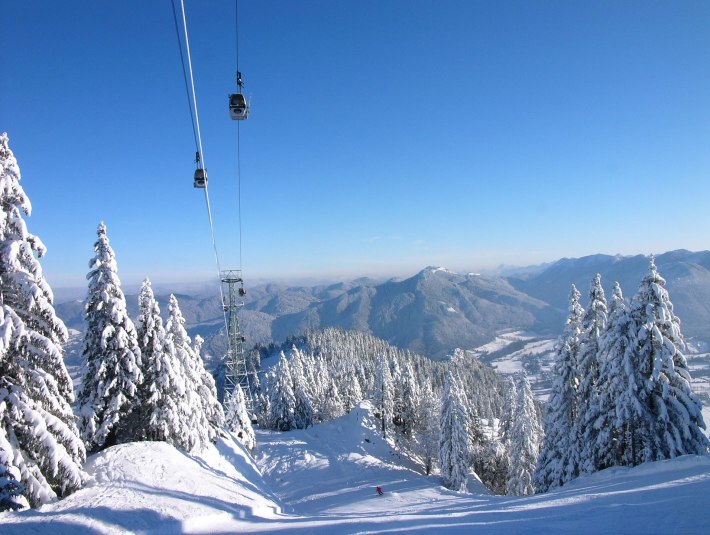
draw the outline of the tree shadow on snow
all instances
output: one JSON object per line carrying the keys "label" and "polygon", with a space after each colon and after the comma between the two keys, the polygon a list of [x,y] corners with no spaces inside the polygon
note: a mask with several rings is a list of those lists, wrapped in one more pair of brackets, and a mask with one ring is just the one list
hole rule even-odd
{"label": "tree shadow on snow", "polygon": [[[127,533],[134,532],[149,531],[153,533],[180,533],[182,529],[182,522],[175,519],[163,516],[157,512],[149,509],[117,510],[101,506],[99,507],[80,507],[69,510],[45,512],[34,510],[28,510],[16,513],[16,517],[28,517],[20,522],[11,524],[5,523],[0,531],[4,535],[26,535],[30,533],[41,533],[46,532],[55,535],[96,535],[106,533],[108,529],[119,529]],[[75,520],[68,518],[70,515],[80,517]]]}
{"label": "tree shadow on snow", "polygon": [[[234,503],[211,496],[201,495],[197,495],[193,493],[174,490],[160,489],[140,484],[134,484],[134,488],[142,494],[158,496],[162,498],[169,497],[189,503],[197,503],[229,514],[235,519],[240,520],[273,521],[270,519],[263,519],[259,517],[255,517],[252,508],[243,504]],[[274,514],[281,514],[280,509],[276,507],[272,508]]]}
{"label": "tree shadow on snow", "polygon": [[[280,500],[274,493],[268,490],[268,487],[260,473],[242,459],[230,452],[229,449],[224,447],[220,448],[219,442],[217,447],[220,454],[228,460],[243,477],[243,479],[236,478],[212,466],[202,459],[191,455],[181,450],[177,450],[180,454],[197,463],[202,468],[249,490],[260,496],[267,497],[273,501],[280,507],[282,507]],[[261,487],[252,482],[256,480],[263,483]]]}

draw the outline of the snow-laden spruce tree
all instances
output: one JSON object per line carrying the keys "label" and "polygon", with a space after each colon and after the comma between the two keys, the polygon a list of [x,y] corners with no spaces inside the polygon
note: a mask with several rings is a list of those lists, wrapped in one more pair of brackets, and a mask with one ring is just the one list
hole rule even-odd
{"label": "snow-laden spruce tree", "polygon": [[225,427],[236,436],[243,445],[249,450],[253,450],[256,445],[256,440],[250,417],[247,410],[244,394],[241,387],[237,385],[233,392],[225,395]]}
{"label": "snow-laden spruce tree", "polygon": [[419,399],[418,415],[416,420],[415,427],[417,442],[417,452],[422,460],[427,476],[431,473],[437,461],[439,452],[439,436],[440,438],[439,416],[441,412],[440,401],[433,393],[430,385],[426,382],[422,387]]}
{"label": "snow-laden spruce tree", "polygon": [[301,362],[304,391],[312,406],[314,413],[314,420],[316,417],[317,408],[323,397],[323,389],[325,384],[320,382],[320,372],[319,365],[314,355],[299,350],[299,353]]}
{"label": "snow-laden spruce tree", "polygon": [[326,421],[334,419],[343,415],[344,413],[344,405],[342,400],[336,383],[333,377],[325,375],[322,384],[326,385],[323,392],[320,409],[318,412],[318,417],[320,421]]}
{"label": "snow-laden spruce tree", "polygon": [[259,424],[264,428],[270,428],[269,425],[270,409],[271,411],[269,396],[270,398],[270,388],[274,381],[274,373],[268,370],[264,375],[262,383],[264,390],[258,391],[254,393],[254,413]]}
{"label": "snow-laden spruce tree", "polygon": [[643,460],[662,460],[686,454],[706,454],[710,443],[703,431],[705,425],[701,411],[701,404],[691,387],[691,378],[684,354],[685,344],[680,328],[680,321],[675,315],[665,285],[665,280],[659,275],[653,257],[650,262],[649,272],[643,279],[631,307],[631,314],[638,327],[636,348],[642,375],[646,380],[641,384],[640,400],[653,417],[648,428],[650,443],[646,448],[649,457]]}
{"label": "snow-laden spruce tree", "polygon": [[398,421],[404,436],[411,437],[413,430],[417,424],[417,409],[419,405],[419,387],[415,378],[411,362],[405,361],[402,366],[399,403],[395,410],[394,419]]}
{"label": "snow-laden spruce tree", "polygon": [[451,371],[447,371],[441,405],[439,451],[439,465],[444,486],[455,491],[464,491],[468,470],[469,451],[468,444],[468,418],[463,390],[458,380]]}
{"label": "snow-laden spruce tree", "polygon": [[516,384],[513,377],[508,377],[506,387],[507,385],[504,408],[504,413],[500,422],[499,433],[499,439],[504,444],[509,442],[511,428],[514,422],[518,396]]}
{"label": "snow-laden spruce tree", "polygon": [[181,425],[181,435],[177,446],[188,451],[199,451],[215,438],[224,421],[224,415],[218,401],[214,381],[205,369],[202,359],[198,353],[201,342],[197,339],[197,346],[193,346],[185,328],[185,321],[182,315],[177,298],[171,294],[168,307],[169,316],[165,326],[165,351],[170,354],[176,364],[176,371],[184,382],[185,392],[178,407]]}
{"label": "snow-laden spruce tree", "polygon": [[[295,385],[296,380],[302,383],[306,383],[306,376],[304,359],[305,355],[294,345],[292,345],[289,354],[289,365],[292,379]],[[314,385],[310,384],[303,384],[304,392],[310,397],[310,394]]]}
{"label": "snow-laden spruce tree", "polygon": [[468,437],[469,461],[469,465],[476,473],[484,484],[486,484],[486,480],[490,479],[487,471],[490,467],[489,463],[491,454],[489,441],[485,435],[483,429],[483,425],[475,404],[469,397],[466,404]]}
{"label": "snow-laden spruce tree", "polygon": [[268,412],[266,420],[266,427],[272,429],[282,431],[288,431],[296,427],[294,415],[296,401],[292,386],[293,382],[291,375],[290,367],[285,355],[282,350],[280,357],[279,362],[275,370],[275,375],[269,389],[269,394]]}
{"label": "snow-laden spruce tree", "polygon": [[341,399],[343,403],[343,408],[345,413],[349,413],[363,398],[362,390],[352,361],[350,360],[341,365],[341,369],[338,375],[340,385]]}
{"label": "snow-laden spruce tree", "polygon": [[535,494],[533,479],[542,440],[542,429],[539,422],[532,392],[527,375],[523,372],[519,380],[518,396],[516,404],[515,415],[509,435],[509,457],[510,461],[507,485],[507,494],[520,496]]}
{"label": "snow-laden spruce tree", "polygon": [[649,441],[643,422],[650,422],[652,418],[648,410],[640,400],[641,386],[646,381],[640,373],[639,355],[636,349],[636,337],[638,328],[630,313],[628,305],[623,296],[620,285],[616,282],[610,306],[607,328],[600,339],[599,416],[593,424],[598,431],[593,443],[585,444],[585,448],[594,449],[599,463],[598,470],[617,465],[632,466],[643,462],[645,446]]}
{"label": "snow-laden spruce tree", "polygon": [[193,351],[195,358],[196,367],[200,380],[197,386],[198,395],[206,417],[211,429],[210,436],[210,440],[220,433],[221,428],[224,426],[224,411],[217,394],[216,383],[212,374],[207,371],[204,366],[204,362],[201,356],[204,339],[197,334],[194,339],[193,347]]}
{"label": "snow-laden spruce tree", "polygon": [[154,295],[149,279],[144,279],[139,296],[139,315],[136,326],[138,343],[142,358],[142,370],[144,381],[139,387],[138,406],[134,411],[136,426],[136,439],[165,441],[173,445],[180,445],[183,432],[179,407],[185,395],[184,379],[174,355],[165,350],[165,338],[166,334],[160,314],[160,309]]}
{"label": "snow-laden spruce tree", "polygon": [[20,509],[28,506],[28,501],[23,495],[26,487],[20,482],[21,478],[20,468],[14,464],[15,449],[9,441],[8,433],[6,429],[9,418],[7,411],[6,399],[10,393],[10,388],[5,394],[5,389],[11,385],[5,374],[10,369],[7,360],[10,347],[14,347],[21,342],[21,336],[24,332],[22,322],[13,311],[4,305],[0,305],[0,370],[4,375],[0,375],[0,425],[0,466],[0,512]]}
{"label": "snow-laden spruce tree", "polygon": [[293,413],[294,423],[294,427],[298,429],[305,429],[313,425],[314,421],[314,411],[309,393],[313,389],[309,387],[304,371],[303,359],[300,351],[294,346],[291,351],[290,369],[291,369],[292,388],[295,400]]}
{"label": "snow-laden spruce tree", "polygon": [[475,405],[469,401],[466,405],[469,449],[470,451],[484,449],[487,440],[483,430],[483,425]]}
{"label": "snow-laden spruce tree", "polygon": [[388,358],[389,368],[392,387],[392,422],[393,426],[401,426],[401,414],[403,407],[403,371],[400,365],[401,358]]}
{"label": "snow-laden spruce tree", "polygon": [[386,438],[389,427],[390,428],[393,416],[394,402],[394,388],[387,357],[382,357],[376,361],[375,368],[375,378],[373,395],[375,407],[381,418],[381,429],[384,437]]}
{"label": "snow-laden spruce tree", "polygon": [[[9,442],[4,429],[0,426],[0,513],[9,510],[18,510],[28,505],[27,499],[23,495],[25,488],[20,481],[21,477],[19,469],[13,463],[13,447]],[[0,403],[0,421],[5,420],[6,405],[4,401]]]}
{"label": "snow-laden spruce tree", "polygon": [[19,182],[21,177],[17,162],[10,148],[7,133],[0,134],[0,495],[5,504],[0,509],[26,505],[37,506],[68,494],[83,485],[86,477],[81,468],[86,455],[70,405],[74,398],[71,379],[63,362],[62,345],[67,339],[67,330],[54,311],[52,292],[45,279],[38,259],[44,255],[45,248],[40,239],[28,232],[23,215],[30,215],[31,204]]}
{"label": "snow-laden spruce tree", "polygon": [[134,325],[127,312],[125,297],[120,287],[115,254],[110,246],[105,224],[101,221],[97,230],[97,240],[94,245],[95,256],[89,261],[88,294],[85,310],[86,331],[84,338],[83,354],[87,367],[79,397],[80,428],[88,450],[94,452],[130,439],[133,430],[121,424],[129,423],[128,415],[136,408],[138,387],[143,381],[141,370],[141,356]]}
{"label": "snow-laden spruce tree", "polygon": [[599,457],[600,452],[589,446],[595,443],[599,430],[594,424],[601,415],[599,394],[600,358],[600,339],[607,326],[607,304],[604,291],[601,284],[601,277],[598,273],[593,279],[590,286],[589,303],[584,315],[582,322],[577,372],[579,379],[578,399],[579,413],[574,431],[574,436],[578,441],[577,449],[580,453],[579,462],[579,469],[581,473],[591,473],[599,469],[602,463]]}
{"label": "snow-laden spruce tree", "polygon": [[577,394],[579,382],[577,372],[580,338],[584,311],[579,302],[580,294],[574,285],[572,285],[569,304],[569,314],[564,331],[557,344],[554,371],[555,376],[551,394],[547,404],[547,411],[544,422],[544,430],[545,436],[534,479],[534,483],[537,489],[544,492],[551,488],[557,487],[578,476],[578,442],[574,435],[575,423],[579,413]]}
{"label": "snow-laden spruce tree", "polygon": [[247,353],[247,359],[246,359],[248,379],[251,391],[252,400],[261,387],[259,375],[258,371],[261,369],[261,357],[259,349],[254,348]]}

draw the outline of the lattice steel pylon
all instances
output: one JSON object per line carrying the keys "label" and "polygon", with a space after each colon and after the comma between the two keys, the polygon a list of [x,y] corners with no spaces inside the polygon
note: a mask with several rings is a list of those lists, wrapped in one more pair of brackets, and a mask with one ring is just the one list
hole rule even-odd
{"label": "lattice steel pylon", "polygon": [[242,299],[245,294],[243,286],[243,281],[240,270],[225,270],[220,273],[223,287],[224,308],[227,318],[227,349],[224,357],[225,371],[225,400],[232,394],[237,387],[242,388],[248,413],[253,415],[253,404],[252,395],[244,348],[245,337],[241,334],[238,317],[238,310],[244,306]]}

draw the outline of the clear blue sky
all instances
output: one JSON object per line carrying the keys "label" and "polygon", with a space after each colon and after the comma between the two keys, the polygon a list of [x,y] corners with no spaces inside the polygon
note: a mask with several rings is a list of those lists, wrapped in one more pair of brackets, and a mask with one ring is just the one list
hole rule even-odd
{"label": "clear blue sky", "polygon": [[[411,274],[429,264],[473,271],[503,263],[521,265],[595,253],[630,254],[710,248],[710,1],[360,1],[356,2],[240,0],[240,66],[252,104],[252,116],[241,125],[243,267],[245,278]],[[42,265],[52,286],[83,286],[99,220],[105,220],[123,282],[207,279],[216,272],[202,190],[192,189],[194,148],[170,1],[0,1],[0,130],[8,131],[34,211],[27,225],[49,248]],[[235,50],[234,2],[185,0],[221,267],[239,267],[236,180],[236,123],[229,120],[225,97],[234,90]]]}

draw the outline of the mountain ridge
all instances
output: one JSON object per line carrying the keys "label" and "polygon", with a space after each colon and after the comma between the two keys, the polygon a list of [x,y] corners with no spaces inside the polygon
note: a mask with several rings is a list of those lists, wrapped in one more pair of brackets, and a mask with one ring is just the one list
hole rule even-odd
{"label": "mountain ridge", "polygon": [[[515,275],[505,276],[453,272],[444,268],[430,266],[407,278],[394,278],[382,281],[368,278],[309,286],[268,283],[248,289],[239,321],[248,346],[278,342],[309,329],[337,327],[368,332],[392,344],[436,359],[443,358],[457,347],[471,349],[494,339],[498,332],[507,330],[532,331],[545,336],[557,336],[563,329],[571,283],[575,284],[582,294],[582,303],[586,304],[589,282],[599,272],[609,299],[614,281],[619,281],[626,296],[632,298],[648,268],[649,258],[643,255],[626,256],[597,254],[579,258],[562,258],[538,271],[530,267]],[[655,260],[661,274],[666,278],[668,290],[686,337],[710,341],[710,251],[693,252],[681,249],[655,256]],[[181,294],[180,303],[191,336],[198,334],[206,340],[205,348],[208,354],[220,356],[224,352],[223,317],[218,296],[194,296]],[[82,302],[72,301],[57,305],[57,311],[68,327],[84,331]],[[137,295],[127,295],[128,310],[132,317],[137,316]],[[167,310],[167,294],[159,294],[157,298],[163,311]]]}

